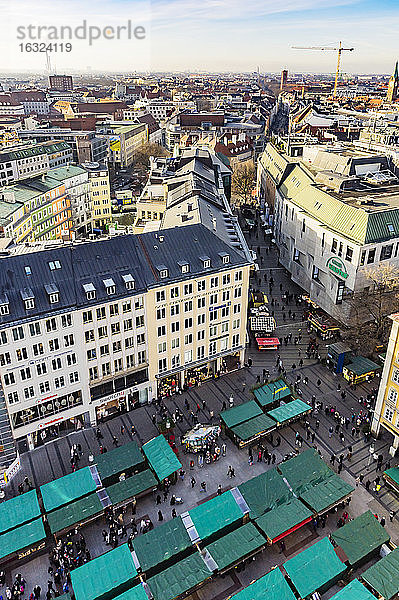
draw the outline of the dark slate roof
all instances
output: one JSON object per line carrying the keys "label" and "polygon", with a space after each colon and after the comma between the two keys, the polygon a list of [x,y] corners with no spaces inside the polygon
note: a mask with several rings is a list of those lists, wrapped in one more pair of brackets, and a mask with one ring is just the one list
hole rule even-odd
{"label": "dark slate roof", "polygon": [[[249,264],[240,254],[201,224],[186,226],[138,235],[119,236],[110,239],[70,245],[63,247],[0,258],[0,296],[7,296],[9,303],[9,314],[0,316],[0,326],[13,322],[84,307],[139,294],[150,288],[222,270],[234,266]],[[26,311],[21,292],[29,287],[35,298],[35,308]],[[47,290],[52,283],[59,291],[59,302],[50,304]],[[82,285],[92,283],[96,291],[96,299],[88,300]],[[122,277],[126,274],[131,274],[135,281],[135,290],[128,290]],[[108,295],[103,281],[111,278],[115,283],[115,294]],[[205,270],[200,257],[206,254],[211,258],[211,267]],[[168,277],[161,280],[158,268],[162,263],[168,270]],[[191,272],[182,274],[180,261],[189,262]],[[223,252],[230,254],[230,262],[227,266],[222,263]],[[49,263],[60,262],[61,268],[50,269]],[[24,268],[29,266],[30,274]]]}

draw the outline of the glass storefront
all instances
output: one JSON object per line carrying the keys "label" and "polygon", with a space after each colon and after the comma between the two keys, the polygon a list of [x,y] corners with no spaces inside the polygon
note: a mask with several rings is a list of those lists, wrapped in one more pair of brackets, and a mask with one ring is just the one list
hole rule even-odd
{"label": "glass storefront", "polygon": [[180,388],[180,373],[176,373],[176,374],[166,377],[158,381],[158,398],[163,398],[168,397],[174,394],[179,392]]}
{"label": "glass storefront", "polygon": [[67,395],[44,400],[38,404],[19,411],[11,415],[12,422],[14,429],[30,424],[30,423],[56,415],[74,407],[83,404],[81,389]]}

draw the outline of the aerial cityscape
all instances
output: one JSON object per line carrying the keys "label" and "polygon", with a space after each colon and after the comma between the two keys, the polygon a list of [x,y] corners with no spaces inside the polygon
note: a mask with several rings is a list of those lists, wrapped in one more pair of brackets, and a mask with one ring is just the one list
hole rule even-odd
{"label": "aerial cityscape", "polygon": [[2,7],[2,66],[0,70],[0,600],[399,600],[399,6],[395,0],[297,0],[293,2],[216,0],[99,0],[98,4],[41,0],[36,5],[19,0]]}

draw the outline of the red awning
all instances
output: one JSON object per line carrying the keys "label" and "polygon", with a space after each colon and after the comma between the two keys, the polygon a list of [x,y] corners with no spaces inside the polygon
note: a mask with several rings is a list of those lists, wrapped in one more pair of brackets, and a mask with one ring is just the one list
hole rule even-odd
{"label": "red awning", "polygon": [[256,338],[256,340],[258,344],[258,346],[276,346],[280,345],[280,342],[278,338]]}

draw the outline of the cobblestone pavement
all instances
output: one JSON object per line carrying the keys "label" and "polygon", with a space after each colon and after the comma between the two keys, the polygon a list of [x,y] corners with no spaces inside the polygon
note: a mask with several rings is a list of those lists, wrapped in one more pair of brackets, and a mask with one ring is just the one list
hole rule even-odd
{"label": "cobblestone pavement", "polygon": [[[269,292],[263,280],[264,271],[275,279],[274,296],[279,304],[274,307],[278,336],[283,337],[289,333],[294,337],[301,335],[300,344],[283,345],[280,352],[290,384],[294,382],[298,374],[309,379],[308,385],[300,384],[303,399],[309,401],[313,395],[325,404],[334,405],[341,414],[348,417],[365,409],[359,402],[360,396],[366,396],[379,382],[359,385],[356,390],[351,389],[341,377],[336,376],[316,361],[307,359],[305,352],[308,341],[306,326],[301,322],[302,312],[295,307],[295,320],[284,321],[282,315],[282,302],[279,296],[280,284],[283,290],[299,293],[282,268],[278,267],[276,251],[272,249],[266,253],[266,244],[253,236],[250,240],[255,250],[260,243],[260,255],[264,257],[260,275],[263,283],[255,286]],[[387,528],[395,542],[399,541],[399,512],[391,524],[387,518],[390,510],[399,511],[399,499],[384,484],[378,496],[373,491],[367,492],[363,484],[369,479],[373,481],[377,474],[375,460],[370,460],[369,445],[361,435],[353,438],[350,427],[344,430],[344,444],[335,432],[330,438],[328,429],[335,422],[322,411],[315,417],[308,418],[315,433],[315,443],[328,464],[331,454],[347,454],[349,446],[353,447],[352,460],[344,460],[343,478],[354,485],[357,477],[363,473],[364,481],[356,489],[350,507],[350,516],[356,516],[369,508],[387,519]],[[233,395],[235,405],[251,398],[250,390],[264,369],[269,369],[271,380],[277,377],[276,352],[259,352],[251,346],[246,355],[252,358],[252,366],[223,376],[167,400],[166,404],[170,415],[178,406],[184,414],[184,421],[176,425],[176,440],[192,426],[184,404],[186,397],[192,407],[205,400],[208,408],[199,412],[199,422],[210,423],[210,411],[214,411],[216,424],[223,402]],[[18,485],[27,475],[37,487],[70,472],[69,456],[72,444],[81,443],[83,452],[80,467],[87,465],[89,452],[99,453],[99,445],[92,429],[85,429],[47,443],[43,446],[23,455],[21,459],[22,468],[6,490],[6,498],[16,495]],[[176,483],[175,494],[183,497],[184,502],[177,514],[188,510],[205,499],[199,492],[200,481],[207,481],[207,497],[215,494],[219,484],[228,489],[271,467],[264,463],[255,463],[251,468],[247,462],[248,450],[239,450],[227,439],[227,455],[215,464],[199,469],[196,464],[193,473],[198,484],[192,489],[189,482],[191,475],[188,455],[180,454],[186,473],[185,481]],[[157,410],[154,405],[146,405],[114,418],[100,426],[104,438],[101,442],[111,450],[113,434],[123,444],[131,440],[131,425],[135,425],[137,442],[141,445],[159,433],[152,419]],[[277,564],[281,564],[288,557],[279,554],[277,549],[269,548],[244,571],[212,582],[193,595],[193,600],[204,600],[212,597],[222,600]],[[283,442],[278,449],[274,449],[277,465],[285,454],[295,449],[295,433],[299,432],[304,437],[303,450],[310,446],[302,424],[295,423],[279,431]],[[39,582],[43,589],[47,589],[47,556],[36,558],[21,569],[28,581],[28,588]],[[288,553],[291,547],[302,549],[321,536],[328,534],[336,525],[332,519],[324,530],[319,530],[315,539],[308,528],[294,534],[287,545]],[[85,534],[93,557],[106,551],[101,535],[102,522],[87,526]],[[144,515],[149,515],[156,525],[158,508],[151,495],[138,501],[137,520]],[[390,438],[384,431],[381,438],[375,442],[375,453],[384,455],[384,466],[389,457]],[[236,477],[232,482],[226,477],[229,464],[235,467]],[[165,521],[171,517],[170,506],[166,502],[162,507]],[[303,367],[292,370],[291,365],[299,362],[299,350],[304,362]],[[326,343],[320,341],[320,354],[324,357]],[[346,391],[345,401],[340,394],[342,390]],[[329,591],[322,600],[332,596]],[[316,429],[316,418],[321,422]],[[126,429],[121,436],[121,425]]]}

